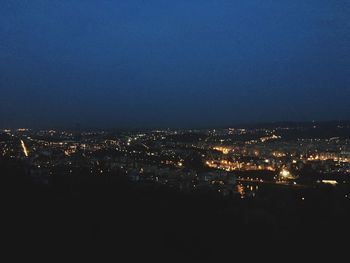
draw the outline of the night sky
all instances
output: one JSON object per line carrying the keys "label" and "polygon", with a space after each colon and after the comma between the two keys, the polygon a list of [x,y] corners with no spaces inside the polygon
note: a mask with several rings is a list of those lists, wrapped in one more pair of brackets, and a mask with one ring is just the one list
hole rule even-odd
{"label": "night sky", "polygon": [[0,0],[0,127],[74,127],[78,124],[82,127],[115,128],[192,127],[225,126],[241,122],[259,122],[285,120],[329,120],[350,119],[350,0],[210,0],[142,1],[124,0],[108,1]]}

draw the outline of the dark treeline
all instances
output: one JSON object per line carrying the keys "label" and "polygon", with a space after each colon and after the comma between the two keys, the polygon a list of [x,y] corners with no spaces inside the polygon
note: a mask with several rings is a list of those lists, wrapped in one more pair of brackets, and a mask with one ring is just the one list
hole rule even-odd
{"label": "dark treeline", "polygon": [[[343,238],[349,235],[350,202],[340,196],[331,188],[295,191],[277,188],[265,189],[257,199],[241,199],[237,197],[225,197],[207,193],[185,194],[169,188],[152,184],[132,184],[119,174],[109,174],[102,176],[88,176],[84,174],[74,174],[67,176],[53,176],[46,185],[31,180],[27,173],[25,164],[11,159],[0,159],[2,181],[1,188],[4,204],[2,216],[5,220],[2,224],[6,245],[18,252],[13,255],[39,255],[47,254],[49,260],[62,256],[74,255],[79,258],[111,256],[117,258],[140,259],[158,259],[167,261],[208,260],[215,262],[222,258],[236,259],[241,258],[252,259],[261,255],[269,256],[285,254],[296,255],[307,252],[311,255],[335,251],[341,252],[344,248]],[[17,251],[28,251],[23,254]],[[302,195],[306,200],[301,200]]]}

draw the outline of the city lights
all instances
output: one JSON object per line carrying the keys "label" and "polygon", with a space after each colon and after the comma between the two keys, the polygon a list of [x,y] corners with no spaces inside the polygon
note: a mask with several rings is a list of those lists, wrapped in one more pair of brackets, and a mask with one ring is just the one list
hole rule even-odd
{"label": "city lights", "polygon": [[29,153],[25,144],[23,140],[21,140],[21,144],[23,151],[24,154],[27,158],[29,154]]}

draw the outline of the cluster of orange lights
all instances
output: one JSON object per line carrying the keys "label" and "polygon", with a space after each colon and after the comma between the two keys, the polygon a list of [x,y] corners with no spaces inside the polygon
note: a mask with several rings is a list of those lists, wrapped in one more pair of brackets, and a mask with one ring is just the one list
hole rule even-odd
{"label": "cluster of orange lights", "polygon": [[238,170],[242,171],[257,170],[265,170],[272,171],[276,170],[271,166],[265,165],[257,165],[249,163],[232,162],[227,160],[212,160],[210,161],[206,161],[206,165],[211,168],[222,169],[220,170],[231,171]]}
{"label": "cluster of orange lights", "polygon": [[329,160],[343,162],[350,162],[350,158],[334,157],[323,155],[318,155],[312,156],[312,155],[306,159],[309,161],[324,161]]}
{"label": "cluster of orange lights", "polygon": [[231,151],[233,150],[231,149],[226,147],[218,146],[219,147],[215,147],[212,149],[222,152],[223,154],[227,154]]}
{"label": "cluster of orange lights", "polygon": [[271,154],[275,157],[284,157],[287,155],[285,153],[276,151]]}

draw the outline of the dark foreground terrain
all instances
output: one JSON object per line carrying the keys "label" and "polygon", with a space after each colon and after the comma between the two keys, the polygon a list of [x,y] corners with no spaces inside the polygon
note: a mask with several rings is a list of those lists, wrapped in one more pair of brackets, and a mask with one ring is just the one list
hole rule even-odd
{"label": "dark foreground terrain", "polygon": [[[23,257],[27,259],[43,257],[49,262],[55,259],[93,259],[97,262],[103,258],[110,258],[134,260],[156,260],[181,262],[194,260],[218,262],[219,259],[228,259],[233,262],[239,259],[247,260],[280,257],[284,259],[310,257],[335,257],[347,253],[347,248],[350,226],[350,200],[341,197],[331,188],[310,191],[292,192],[272,189],[260,198],[244,199],[206,194],[186,194],[151,184],[132,184],[122,177],[115,175],[98,177],[94,176],[75,175],[50,179],[49,184],[42,184],[29,179],[19,161],[1,160],[1,190],[3,203],[1,216],[4,220],[2,226],[3,250],[9,252],[12,258]],[[306,197],[304,201],[299,198],[301,194]]]}

